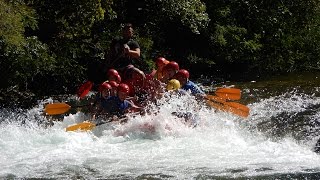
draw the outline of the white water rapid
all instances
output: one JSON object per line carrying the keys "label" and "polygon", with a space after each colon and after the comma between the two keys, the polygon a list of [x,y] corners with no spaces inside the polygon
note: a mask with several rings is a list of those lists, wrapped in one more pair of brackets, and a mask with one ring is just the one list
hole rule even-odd
{"label": "white water rapid", "polygon": [[[0,178],[52,178],[61,179],[78,178],[82,179],[113,178],[117,179],[136,178],[184,179],[226,177],[232,178],[243,177],[268,176],[278,174],[320,172],[320,156],[313,151],[313,147],[316,141],[316,137],[302,143],[289,135],[279,138],[270,138],[266,132],[262,132],[255,128],[257,124],[269,121],[271,117],[284,113],[297,113],[305,111],[307,106],[320,104],[320,97],[302,94],[284,95],[260,100],[247,106],[251,109],[249,117],[245,119],[225,112],[219,112],[198,103],[191,97],[173,97],[169,99],[163,99],[154,110],[158,112],[143,116],[131,117],[127,124],[122,125],[114,124],[107,124],[99,126],[91,132],[65,132],[64,127],[84,121],[87,117],[81,113],[66,115],[62,122],[55,122],[53,126],[45,128],[39,121],[45,121],[46,119],[39,120],[42,107],[34,108],[26,112],[12,111],[4,109],[0,110]],[[199,123],[195,128],[190,127],[182,122],[183,119],[173,116],[171,112],[191,112]],[[320,111],[311,115],[310,119],[314,121],[320,121]]]}

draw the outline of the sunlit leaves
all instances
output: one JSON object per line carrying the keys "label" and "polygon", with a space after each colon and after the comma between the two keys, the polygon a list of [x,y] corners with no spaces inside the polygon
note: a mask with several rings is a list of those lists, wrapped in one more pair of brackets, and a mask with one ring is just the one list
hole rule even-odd
{"label": "sunlit leaves", "polygon": [[34,29],[37,27],[37,23],[36,18],[35,11],[31,8],[27,6],[22,2],[17,1],[13,2],[9,2],[4,0],[0,0],[0,37],[4,40],[9,44],[17,46],[20,46],[20,44],[24,43],[25,39],[24,35],[25,29],[25,27],[28,27]]}
{"label": "sunlit leaves", "polygon": [[2,84],[12,85],[23,86],[26,90],[28,82],[32,81],[32,78],[38,75],[42,75],[53,70],[56,68],[55,64],[55,60],[52,55],[48,53],[48,47],[44,44],[39,41],[36,37],[27,37],[25,43],[21,44],[21,48],[15,48],[15,46],[7,46],[4,41],[2,46],[7,48],[3,49],[5,53],[3,57],[2,55],[1,68],[5,69],[1,73],[2,77],[8,77],[3,80]]}
{"label": "sunlit leaves", "polygon": [[58,0],[54,1],[48,0],[39,1],[34,1],[33,4],[41,16],[41,21],[48,23],[54,24],[54,25],[58,32],[58,36],[61,38],[67,38],[71,39],[75,37],[84,36],[90,35],[92,27],[95,23],[101,21],[105,19],[110,19],[115,18],[115,14],[112,10],[111,6],[113,2],[112,0]]}
{"label": "sunlit leaves", "polygon": [[206,28],[210,20],[207,13],[206,12],[206,7],[204,3],[199,0],[159,0],[162,4],[164,8],[164,13],[166,13],[169,18],[173,18],[180,19],[181,23],[187,26],[195,33],[199,34],[201,28]]}

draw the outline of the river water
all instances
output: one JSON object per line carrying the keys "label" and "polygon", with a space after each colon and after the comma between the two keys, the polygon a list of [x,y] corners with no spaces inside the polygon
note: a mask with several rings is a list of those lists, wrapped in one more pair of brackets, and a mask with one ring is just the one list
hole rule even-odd
{"label": "river water", "polygon": [[[235,179],[290,179],[320,179],[320,155],[314,152],[314,145],[320,137],[320,74],[311,74],[302,76],[299,75],[268,80],[269,81],[239,83],[227,82],[223,85],[232,86],[242,89],[242,98],[239,102],[246,105],[250,108],[250,114],[248,118],[242,118],[229,113],[217,111],[199,103],[191,96],[172,96],[161,99],[157,106],[152,106],[149,114],[145,116],[131,116],[127,124],[121,125],[108,123],[97,127],[92,132],[65,132],[64,128],[87,119],[86,115],[80,112],[66,115],[62,117],[63,121],[56,121],[53,126],[43,127],[49,119],[42,116],[43,104],[53,100],[49,99],[39,101],[39,105],[29,110],[17,110],[0,109],[0,179],[37,178],[64,179],[214,179],[218,178]],[[196,127],[191,127],[180,118],[173,116],[171,112],[190,112],[198,123]]]}

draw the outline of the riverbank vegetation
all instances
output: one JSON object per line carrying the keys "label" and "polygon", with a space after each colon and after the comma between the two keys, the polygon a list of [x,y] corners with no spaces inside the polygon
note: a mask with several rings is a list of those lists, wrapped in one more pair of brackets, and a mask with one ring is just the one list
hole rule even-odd
{"label": "riverbank vegetation", "polygon": [[320,2],[316,0],[299,0],[285,1],[271,0],[267,1],[253,0],[150,0],[54,0],[0,0],[0,76],[0,104],[16,103],[26,99],[31,101],[45,95],[74,93],[79,85],[88,78],[88,68],[93,68],[104,62],[105,55],[113,38],[120,35],[121,25],[130,21],[135,27],[135,34],[142,50],[142,58],[146,63],[142,69],[146,71],[153,69],[153,59],[158,56],[163,56],[170,60],[175,60],[184,68],[189,69],[194,77],[201,75],[213,76],[217,78],[236,80],[245,80],[277,73],[308,71],[320,71],[320,33],[319,29],[320,21]]}

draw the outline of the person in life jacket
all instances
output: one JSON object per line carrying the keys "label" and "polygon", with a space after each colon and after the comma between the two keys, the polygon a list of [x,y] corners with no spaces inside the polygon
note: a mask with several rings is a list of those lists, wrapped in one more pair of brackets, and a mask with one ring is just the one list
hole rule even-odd
{"label": "person in life jacket", "polygon": [[[183,119],[184,124],[191,127],[195,127],[198,125],[199,121],[199,117],[195,114],[190,112],[185,112],[180,111],[176,112],[172,112],[171,114],[179,118]],[[173,79],[169,80],[166,86],[166,90],[171,93],[176,93],[180,95],[186,95],[186,91],[182,89],[181,90],[181,85],[179,81],[176,79]]]}
{"label": "person in life jacket", "polygon": [[188,91],[190,90],[192,95],[200,94],[204,95],[205,93],[201,90],[199,86],[198,86],[193,82],[189,80],[189,78],[190,76],[188,71],[184,69],[180,69],[174,76],[173,78],[178,80],[179,81],[181,85],[181,89]]}
{"label": "person in life jacket", "polygon": [[101,103],[104,112],[112,116],[116,115],[114,116],[120,117],[124,115],[129,112],[133,112],[137,111],[142,110],[142,108],[137,106],[131,101],[126,100],[127,96],[128,98],[129,92],[130,90],[128,85],[123,83],[120,83],[118,87],[117,96],[111,96],[103,101],[102,104]]}
{"label": "person in life jacket", "polygon": [[129,96],[132,97],[131,100],[141,106],[146,105],[150,95],[146,88],[146,75],[140,70],[134,67],[132,67],[125,72],[125,76],[126,78],[123,82],[127,84],[129,86],[130,90]]}
{"label": "person in life jacket", "polygon": [[164,93],[165,87],[164,89],[163,85],[160,80],[163,76],[163,75],[162,71],[164,66],[169,63],[169,61],[162,57],[158,57],[155,61],[157,68],[157,70],[153,70],[151,73],[147,74],[145,74],[145,78],[143,87],[140,92],[142,92],[143,96],[143,103],[141,104],[145,104],[149,102],[154,102],[162,96],[161,94]]}
{"label": "person in life jacket", "polygon": [[157,100],[161,98],[165,93],[166,85],[168,82],[174,75],[179,68],[179,66],[176,62],[172,61],[171,62],[164,66],[163,69],[163,77],[159,80],[153,77],[151,73],[146,76],[146,80],[144,88],[148,95],[148,102],[158,103],[157,102]]}
{"label": "person in life jacket", "polygon": [[154,74],[154,78],[159,80],[162,79],[163,75],[163,67],[167,65],[170,62],[163,57],[158,57],[155,62],[157,69]]}
{"label": "person in life jacket", "polygon": [[92,115],[92,119],[95,119],[97,114],[100,114],[102,110],[101,108],[102,106],[102,102],[110,97],[112,88],[110,84],[106,82],[102,82],[104,83],[100,84],[98,90],[99,90],[93,101],[90,103],[90,107],[89,108]]}
{"label": "person in life jacket", "polygon": [[160,80],[161,82],[166,83],[171,79],[172,79],[175,74],[179,71],[179,67],[178,63],[174,62],[176,61],[172,61],[170,62],[166,65],[164,66],[162,71],[163,73],[163,75],[161,79]]}
{"label": "person in life jacket", "polygon": [[145,90],[148,95],[148,100],[152,102],[156,102],[157,99],[161,98],[162,95],[161,94],[165,92],[165,87],[163,87],[163,83],[154,77],[154,75],[150,74],[146,74],[146,78],[143,89]]}
{"label": "person in life jacket", "polygon": [[169,80],[166,86],[166,90],[171,93],[171,94],[176,93],[180,95],[185,95],[188,93],[185,90],[181,89],[181,83],[176,79],[173,79]]}

